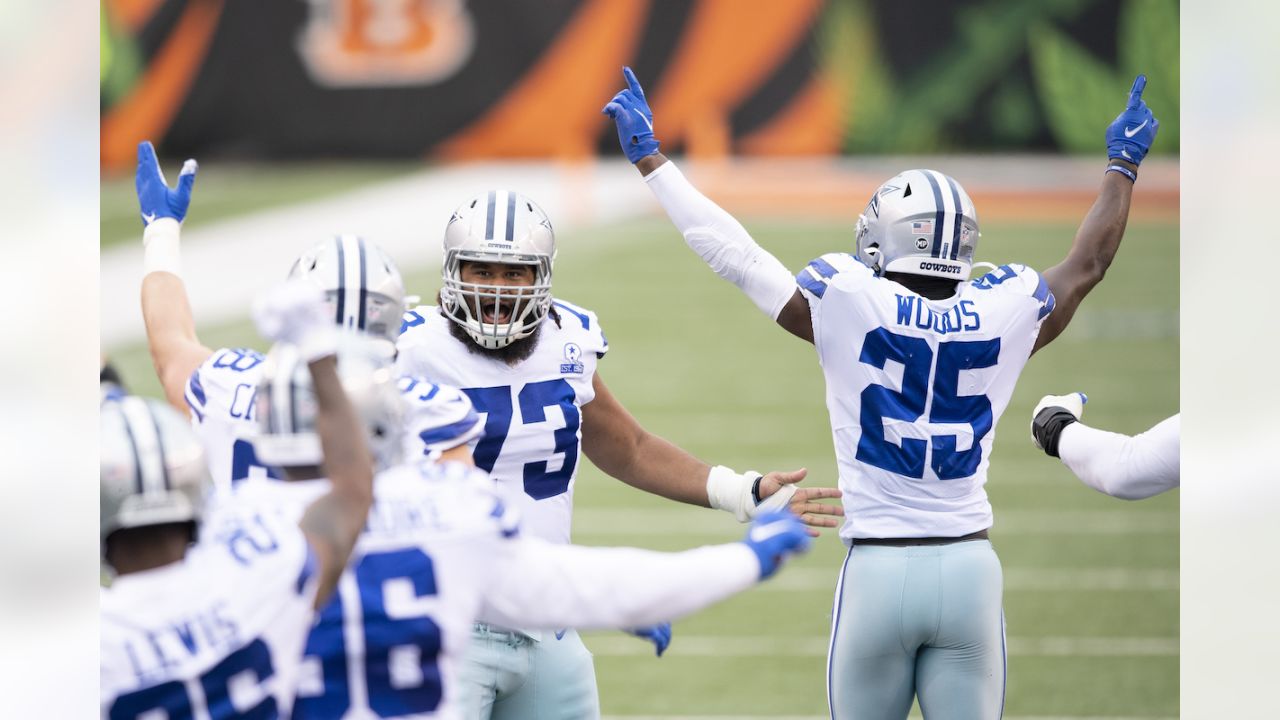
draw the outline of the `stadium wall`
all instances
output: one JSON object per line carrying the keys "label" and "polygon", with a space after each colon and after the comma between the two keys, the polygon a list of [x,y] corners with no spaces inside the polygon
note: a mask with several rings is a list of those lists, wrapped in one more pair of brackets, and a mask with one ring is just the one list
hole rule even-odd
{"label": "stadium wall", "polygon": [[102,164],[109,170],[130,166],[138,140],[157,139],[164,154],[261,160],[323,157],[465,159],[488,158],[581,158],[618,151],[612,130],[598,110],[622,82],[619,67],[629,63],[646,85],[665,147],[699,157],[1010,151],[1092,151],[1137,71],[1149,74],[1147,101],[1162,117],[1160,153],[1178,152],[1178,5],[1176,0],[969,0],[962,2],[912,0],[543,0],[536,2],[325,0],[262,3],[227,0],[102,0]]}

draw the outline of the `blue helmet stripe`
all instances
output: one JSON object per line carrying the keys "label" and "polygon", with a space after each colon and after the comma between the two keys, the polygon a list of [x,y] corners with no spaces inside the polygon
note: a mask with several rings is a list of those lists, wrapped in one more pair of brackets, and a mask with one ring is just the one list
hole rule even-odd
{"label": "blue helmet stripe", "polygon": [[939,184],[929,171],[922,172],[928,181],[932,189],[934,197],[936,210],[934,225],[934,234],[931,255],[936,258],[941,256],[941,247],[945,212],[943,200]]}
{"label": "blue helmet stripe", "polygon": [[359,302],[357,328],[361,330],[365,330],[366,320],[367,294],[367,280],[366,251],[365,242],[363,237],[356,237],[357,241],[359,256],[359,270],[360,274],[359,293]]}
{"label": "blue helmet stripe", "polygon": [[335,322],[340,326],[344,325],[345,297],[345,261],[342,237],[338,235],[335,239],[337,249],[338,283],[336,295],[337,297]]}
{"label": "blue helmet stripe", "polygon": [[954,205],[955,213],[955,217],[949,257],[954,260],[958,258],[958,252],[960,241],[960,234],[963,216],[963,209],[957,185],[951,177],[944,174],[945,178],[949,184]]}
{"label": "blue helmet stripe", "polygon": [[485,235],[485,239],[492,240],[494,236],[494,231],[496,196],[496,191],[489,191],[487,202],[487,215]]}
{"label": "blue helmet stripe", "polygon": [[514,235],[516,194],[513,192],[507,192],[507,209],[506,222],[505,239],[510,242],[513,241]]}

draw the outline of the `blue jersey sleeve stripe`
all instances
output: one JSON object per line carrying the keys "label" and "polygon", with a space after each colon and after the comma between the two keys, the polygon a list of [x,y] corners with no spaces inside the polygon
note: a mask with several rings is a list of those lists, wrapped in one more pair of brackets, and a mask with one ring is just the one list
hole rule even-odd
{"label": "blue jersey sleeve stripe", "polygon": [[187,389],[188,393],[197,404],[203,408],[206,403],[206,395],[203,387],[199,367],[190,375],[187,385]]}
{"label": "blue jersey sleeve stripe", "polygon": [[826,281],[814,277],[807,269],[801,271],[796,277],[798,285],[805,290],[821,299],[827,288]]}
{"label": "blue jersey sleeve stripe", "polygon": [[437,448],[443,445],[449,447],[459,444],[474,436],[473,432],[482,422],[477,413],[471,411],[462,419],[446,425],[426,429],[419,433],[419,437],[429,449]]}
{"label": "blue jersey sleeve stripe", "polygon": [[1042,303],[1046,303],[1051,293],[1046,281],[1043,276],[1036,272],[1038,283],[1033,295],[1034,298]]}
{"label": "blue jersey sleeve stripe", "polygon": [[811,261],[808,266],[818,275],[824,279],[828,279],[834,276],[838,272],[836,268],[822,258],[818,258]]}
{"label": "blue jersey sleeve stripe", "polygon": [[581,325],[584,330],[589,330],[590,326],[589,317],[584,313],[578,311],[570,307],[559,301],[553,301],[553,305],[577,317],[580,321]]}
{"label": "blue jersey sleeve stripe", "polygon": [[1042,306],[1039,311],[1037,320],[1041,320],[1053,311],[1057,302],[1051,291],[1048,295],[1047,301]]}

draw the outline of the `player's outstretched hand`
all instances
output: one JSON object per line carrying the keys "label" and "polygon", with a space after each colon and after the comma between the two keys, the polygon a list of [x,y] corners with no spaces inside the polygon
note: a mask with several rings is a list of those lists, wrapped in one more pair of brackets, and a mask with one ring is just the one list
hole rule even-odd
{"label": "player's outstretched hand", "polygon": [[609,103],[602,109],[602,113],[612,118],[615,122],[621,146],[629,161],[635,163],[648,156],[659,152],[659,142],[654,135],[653,126],[653,115],[646,100],[643,89],[632,71],[629,67],[624,67],[623,73],[629,87],[617,93]]}
{"label": "player's outstretched hand", "polygon": [[809,535],[816,537],[819,533],[814,528],[826,528],[837,527],[844,513],[841,504],[825,504],[816,501],[824,499],[837,499],[841,497],[840,489],[829,487],[797,487],[798,483],[806,477],[808,469],[802,468],[794,471],[774,471],[763,476],[759,485],[759,502],[755,507],[752,516],[772,511],[787,509],[799,517],[804,524],[810,526]]}
{"label": "player's outstretched hand", "polygon": [[1045,395],[1033,410],[1031,426],[1032,437],[1037,447],[1052,456],[1058,457],[1058,439],[1063,428],[1070,424],[1079,420],[1083,413],[1084,405],[1088,400],[1087,396],[1080,391],[1061,396]]}
{"label": "player's outstretched hand", "polygon": [[756,555],[760,564],[760,580],[766,579],[777,571],[786,557],[807,551],[813,541],[800,519],[792,513],[786,510],[766,513],[756,518],[743,541]]}
{"label": "player's outstretched hand", "polygon": [[672,628],[671,623],[665,622],[653,626],[630,629],[625,631],[635,636],[649,641],[653,643],[655,647],[656,655],[660,658],[670,644],[672,637]]}
{"label": "player's outstretched hand", "polygon": [[302,357],[309,363],[321,357],[335,353],[337,344],[337,326],[326,308],[324,293],[314,284],[304,280],[296,279],[274,287],[255,301],[253,311],[254,320],[261,334],[274,342],[284,342],[297,346]]}
{"label": "player's outstretched hand", "polygon": [[182,167],[176,188],[170,188],[159,165],[154,148],[150,141],[143,141],[138,146],[135,182],[141,216],[145,227],[162,218],[170,218],[182,223],[188,210],[194,181],[198,166],[194,159],[187,159]]}
{"label": "player's outstretched hand", "polygon": [[1131,162],[1136,165],[1140,164],[1149,150],[1158,131],[1159,122],[1141,98],[1147,82],[1146,76],[1139,74],[1133,83],[1125,110],[1108,126],[1106,133],[1106,141],[1109,158],[1118,158]]}

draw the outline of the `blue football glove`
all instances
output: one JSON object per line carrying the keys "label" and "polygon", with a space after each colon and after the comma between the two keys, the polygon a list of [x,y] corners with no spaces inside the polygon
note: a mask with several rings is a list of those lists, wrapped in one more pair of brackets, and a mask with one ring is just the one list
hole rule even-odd
{"label": "blue football glove", "polygon": [[180,224],[184,219],[190,203],[192,189],[198,165],[194,159],[187,159],[182,167],[176,189],[169,188],[150,141],[144,141],[139,144],[137,156],[136,189],[144,227],[161,218],[173,218]]}
{"label": "blue football glove", "polygon": [[632,70],[625,66],[623,72],[628,84],[628,89],[621,91],[602,109],[602,113],[607,115],[615,121],[621,146],[629,161],[635,163],[645,157],[659,152],[659,141],[655,138],[653,130],[653,116],[641,87]]}
{"label": "blue football glove", "polygon": [[1109,158],[1119,158],[1139,165],[1149,150],[1158,131],[1159,123],[1141,97],[1146,85],[1146,75],[1140,75],[1135,79],[1130,92],[1127,107],[1107,128],[1106,139]]}
{"label": "blue football glove", "polygon": [[787,509],[759,515],[752,524],[746,537],[743,541],[757,556],[760,564],[760,580],[766,579],[776,572],[785,558],[790,555],[807,551],[812,541],[801,519]]}
{"label": "blue football glove", "polygon": [[637,637],[648,640],[654,644],[657,656],[660,657],[670,644],[672,636],[672,628],[671,623],[665,622],[654,626],[630,629],[625,631]]}

